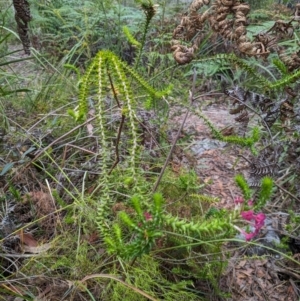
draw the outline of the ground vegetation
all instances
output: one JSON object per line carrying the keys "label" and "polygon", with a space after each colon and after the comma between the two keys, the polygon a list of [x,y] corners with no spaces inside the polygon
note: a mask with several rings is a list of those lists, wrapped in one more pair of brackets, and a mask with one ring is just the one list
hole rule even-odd
{"label": "ground vegetation", "polygon": [[299,92],[300,66],[299,38],[300,4],[295,1],[258,1],[220,0],[167,1],[138,0],[134,1],[14,0],[1,3],[0,78],[1,143],[0,148],[0,300],[20,301],[47,300],[198,300],[299,300],[300,279],[299,264],[300,240],[299,234],[300,174],[300,115]]}

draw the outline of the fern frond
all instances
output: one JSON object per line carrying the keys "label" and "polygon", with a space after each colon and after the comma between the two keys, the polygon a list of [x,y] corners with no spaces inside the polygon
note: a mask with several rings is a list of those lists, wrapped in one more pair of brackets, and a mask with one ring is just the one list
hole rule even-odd
{"label": "fern frond", "polygon": [[127,26],[123,26],[123,32],[125,35],[129,43],[138,48],[141,48],[141,43],[136,40],[131,33],[128,27]]}
{"label": "fern frond", "polygon": [[281,74],[282,75],[287,75],[289,73],[288,70],[287,66],[284,63],[284,62],[277,58],[273,59],[272,62],[273,64]]}
{"label": "fern frond", "polygon": [[237,66],[255,80],[257,84],[262,87],[267,86],[267,88],[270,84],[271,83],[254,68],[245,61],[243,59],[239,58],[235,55],[236,54],[231,53],[229,54],[218,54],[210,58],[210,59],[215,60],[219,60],[224,61],[231,64],[233,66]]}
{"label": "fern frond", "polygon": [[300,70],[298,70],[290,74],[285,76],[279,80],[272,83],[269,86],[270,89],[282,89],[295,82],[300,79]]}
{"label": "fern frond", "polygon": [[209,119],[198,110],[195,110],[195,112],[200,118],[204,120],[205,124],[209,127],[212,133],[215,137],[217,139],[224,142],[232,143],[243,146],[248,147],[252,150],[256,150],[254,148],[254,144],[259,141],[260,137],[260,132],[258,127],[254,127],[252,131],[252,135],[249,137],[245,138],[237,136],[223,136],[220,131],[217,130]]}

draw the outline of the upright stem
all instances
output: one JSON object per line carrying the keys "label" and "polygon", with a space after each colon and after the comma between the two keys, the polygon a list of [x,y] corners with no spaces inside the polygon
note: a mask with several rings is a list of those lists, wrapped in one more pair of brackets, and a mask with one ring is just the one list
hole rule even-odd
{"label": "upright stem", "polygon": [[[174,141],[166,159],[164,165],[156,182],[153,189],[153,192],[157,192],[156,191],[160,182],[171,157],[176,145],[183,128],[184,125],[186,121],[190,111],[190,109],[188,108],[185,115],[184,119],[178,131]],[[190,104],[192,105],[193,103],[195,91],[195,86],[197,74],[195,68],[193,70],[193,76],[192,91],[190,91],[189,100],[190,98]]]}

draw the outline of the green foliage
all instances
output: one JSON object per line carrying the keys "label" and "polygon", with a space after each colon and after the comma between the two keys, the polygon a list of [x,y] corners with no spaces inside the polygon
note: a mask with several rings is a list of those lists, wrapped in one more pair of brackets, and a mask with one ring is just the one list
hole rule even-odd
{"label": "green foliage", "polygon": [[139,2],[143,11],[144,11],[145,15],[146,19],[145,17],[144,27],[142,31],[142,35],[141,42],[140,51],[137,58],[135,63],[135,67],[137,67],[140,61],[142,53],[146,40],[147,33],[148,33],[151,20],[152,20],[156,13],[156,7],[152,1],[153,0],[139,0],[136,2]]}
{"label": "green foliage", "polygon": [[190,197],[195,198],[202,201],[210,203],[214,203],[219,201],[219,198],[217,197],[213,197],[208,195],[196,194],[190,194]]}
{"label": "green foliage", "polygon": [[206,220],[198,221],[192,222],[194,221],[189,221],[175,217],[167,214],[164,218],[167,226],[170,226],[173,231],[177,233],[182,233],[191,237],[200,238],[209,236],[214,237],[218,235],[226,237],[228,236],[232,227],[225,215],[222,219],[217,219],[215,218]]}
{"label": "green foliage", "polygon": [[231,53],[227,54],[228,53],[221,53],[198,60],[195,60],[196,66],[198,61],[200,64],[207,63],[215,67],[209,72],[212,72],[212,75],[219,73],[219,68],[222,73],[229,72],[230,68],[233,74],[241,70],[241,79],[236,80],[242,80],[247,78],[247,81],[244,80],[243,84],[247,86],[247,87],[251,86],[253,89],[253,86],[258,87],[258,89],[262,89],[264,92],[265,88],[271,86],[271,82],[264,76],[248,60],[239,58],[235,54]]}
{"label": "green foliage", "polygon": [[278,70],[281,74],[283,76],[287,75],[288,73],[288,69],[284,63],[279,59],[278,58],[274,58],[272,61],[273,64]]}
{"label": "green foliage", "polygon": [[[209,282],[215,295],[226,297],[219,289],[219,278],[226,265],[221,242],[234,235],[232,222],[237,214],[212,206],[218,199],[201,193],[200,189],[204,187],[194,170],[167,171],[160,187],[162,194],[152,194],[152,182],[156,175],[141,159],[140,131],[137,114],[139,107],[159,108],[159,99],[171,93],[171,85],[161,92],[157,89],[166,82],[178,80],[177,90],[181,101],[186,82],[181,81],[187,69],[173,69],[173,60],[167,40],[171,35],[171,30],[167,36],[153,24],[156,8],[152,1],[142,0],[138,1],[145,15],[143,20],[142,14],[132,7],[124,7],[111,1],[98,1],[53,0],[35,2],[32,32],[38,35],[46,49],[53,51],[48,56],[63,57],[62,64],[66,70],[51,65],[53,76],[37,93],[37,104],[44,104],[55,118],[51,119],[60,135],[67,128],[56,125],[56,113],[49,105],[54,98],[60,104],[76,98],[77,87],[80,91],[78,109],[68,111],[75,118],[73,122],[64,116],[59,118],[71,128],[81,127],[74,122],[85,122],[92,108],[97,119],[89,124],[94,127],[92,138],[96,140],[97,151],[90,156],[90,150],[95,148],[88,136],[88,147],[79,140],[86,131],[85,123],[69,140],[78,142],[76,149],[83,149],[88,154],[80,157],[69,149],[73,146],[56,143],[58,154],[64,147],[64,155],[51,154],[59,170],[59,178],[68,178],[68,170],[80,163],[80,172],[84,171],[84,176],[68,180],[76,193],[70,193],[66,199],[58,192],[52,192],[53,199],[64,217],[56,230],[60,233],[57,241],[52,242],[52,249],[38,258],[31,257],[22,268],[22,273],[32,275],[36,274],[78,281],[86,275],[103,271],[114,274],[119,281],[97,281],[89,287],[91,299],[101,298],[105,300],[145,300],[133,288],[139,288],[161,300],[202,300],[191,279],[203,280]],[[263,92],[281,91],[299,79],[299,71],[290,74],[283,62],[275,58],[269,66],[267,61],[255,64],[249,59],[241,59],[232,54],[222,54],[196,61],[194,65],[204,77],[222,74],[244,83],[245,87],[254,87]],[[265,133],[256,127],[244,137],[224,136],[208,118],[198,111],[198,116],[203,119],[216,139],[250,149],[253,153],[257,153],[256,145]],[[264,178],[254,206],[255,210],[263,208],[272,195],[272,178]],[[120,59],[127,42],[133,45],[138,53],[134,68]],[[24,90],[15,90],[4,73],[0,93],[2,97]],[[73,79],[80,82],[72,88],[73,95],[67,94],[60,72],[66,76],[75,75]],[[243,176],[237,176],[236,181],[247,200],[254,196]],[[98,179],[91,185],[87,180],[86,162],[90,164]],[[151,164],[160,169],[164,159],[163,150],[158,157],[151,157]],[[6,43],[10,36],[4,34],[0,42],[1,50],[5,57],[7,52]],[[118,130],[113,114],[124,119],[125,125]],[[57,167],[53,172],[50,166],[45,173],[47,178],[57,177]],[[22,200],[22,192],[8,188],[17,200]],[[155,73],[155,78],[147,79],[141,72],[147,70],[143,64],[147,65],[148,76]],[[90,65],[81,77],[81,68],[87,59]],[[300,218],[296,214],[292,217],[293,227],[297,227]],[[210,49],[209,34],[203,44],[203,49]],[[56,179],[50,185],[65,186],[63,181]],[[114,160],[119,145],[121,149],[119,161]],[[10,61],[5,61],[0,67],[10,66]],[[168,143],[160,145],[162,150],[169,147]],[[165,102],[168,106],[172,98],[166,98]],[[156,120],[160,127],[162,120]],[[151,33],[151,41],[146,42]],[[280,74],[273,72],[275,67]],[[45,62],[40,56],[39,62]],[[82,297],[87,298],[83,291]],[[173,19],[172,12],[168,12]]]}
{"label": "green foliage", "polygon": [[246,1],[248,2],[251,7],[251,8],[255,10],[256,9],[265,9],[269,8],[272,4],[274,4],[275,1],[273,0],[262,1],[250,0]]}
{"label": "green foliage", "polygon": [[254,209],[258,211],[262,209],[266,204],[267,201],[271,199],[273,187],[273,182],[272,178],[268,177],[263,177],[261,181],[261,186],[257,196],[255,196],[253,192],[249,187],[248,183],[242,175],[238,175],[234,178],[238,186],[241,190],[243,194],[245,200],[248,200],[253,199],[254,201]]}
{"label": "green foliage", "polygon": [[113,225],[113,235],[104,237],[109,253],[114,254],[125,259],[134,259],[148,253],[154,245],[156,239],[162,236],[161,227],[162,229],[162,211],[163,199],[160,194],[154,194],[152,206],[149,211],[143,211],[142,208],[141,202],[138,196],[134,196],[131,201],[131,205],[135,211],[135,216],[131,217],[124,211],[119,214],[120,219],[130,231],[126,234],[131,236],[134,232],[134,239],[129,239],[125,242],[125,236],[120,225],[116,224]]}
{"label": "green foliage", "polygon": [[[102,169],[100,182],[102,187],[102,194],[98,209],[98,225],[101,232],[108,233],[107,222],[108,214],[111,201],[109,186],[109,168],[108,163],[110,158],[109,141],[106,127],[105,106],[105,100],[107,93],[107,85],[110,84],[115,100],[117,104],[122,110],[122,116],[128,119],[128,123],[129,129],[127,133],[130,137],[128,141],[130,145],[127,150],[129,154],[129,162],[128,172],[131,174],[126,177],[133,180],[133,189],[138,188],[135,186],[136,176],[136,161],[138,154],[138,132],[136,124],[136,109],[137,105],[131,85],[129,81],[129,74],[137,83],[139,88],[147,92],[152,99],[160,97],[169,93],[170,87],[164,91],[158,92],[153,88],[147,82],[125,63],[120,60],[116,55],[109,51],[100,51],[92,61],[84,76],[82,78],[80,84],[80,97],[78,110],[69,112],[79,121],[86,117],[88,109],[88,96],[95,88],[97,92],[97,102],[96,106],[98,109],[97,114],[100,131],[100,139],[102,150],[101,171]],[[122,108],[120,106],[120,102],[119,97],[123,102]],[[119,96],[115,92],[118,91]]]}
{"label": "green foliage", "polygon": [[[119,214],[120,224],[113,224],[113,234],[105,237],[105,242],[110,254],[114,254],[124,259],[134,259],[148,253],[155,244],[155,241],[163,235],[165,227],[172,230],[175,234],[183,234],[187,240],[200,239],[218,237],[230,237],[232,228],[228,214],[226,212],[220,211],[208,214],[200,220],[194,221],[179,218],[163,212],[162,207],[164,202],[161,194],[155,194],[153,198],[153,203],[149,211],[143,211],[140,199],[134,196],[131,201],[131,205],[135,212],[134,217],[123,211]],[[124,226],[129,230],[127,234],[124,231]],[[132,240],[132,234],[134,238]]]}
{"label": "green foliage", "polygon": [[205,219],[214,218],[224,218],[224,214],[225,215],[227,214],[226,210],[221,210],[215,207],[210,207],[208,211],[207,211],[205,215]]}
{"label": "green foliage", "polygon": [[[242,78],[243,82],[242,86],[253,89],[255,88],[256,91],[266,92],[270,93],[271,91],[278,90],[282,91],[288,86],[298,81],[300,77],[300,71],[298,70],[290,73],[284,63],[278,58],[273,58],[268,68],[266,68],[263,63],[259,63],[251,64],[250,59],[246,60],[238,57],[234,54],[230,53],[231,54],[218,54],[211,57],[207,57],[203,59],[194,61],[195,66],[207,64],[215,67],[210,68],[205,68],[205,72],[210,72],[212,76],[217,73],[221,73],[225,70],[229,70],[231,65],[233,73],[237,72],[236,68],[238,67],[242,72],[243,74]],[[280,78],[276,79],[272,71],[274,65],[280,73]],[[270,79],[268,75],[273,75]]]}
{"label": "green foliage", "polygon": [[276,90],[280,89],[281,90],[285,88],[291,84],[292,84],[299,80],[300,76],[300,70],[297,70],[292,73],[287,75],[285,75],[281,78],[271,84],[270,84],[268,88],[271,90]]}
{"label": "green foliage", "polygon": [[184,192],[187,192],[199,189],[199,180],[197,175],[195,171],[192,170],[188,171],[189,172],[179,174],[177,181],[176,186]]}
{"label": "green foliage", "polygon": [[190,76],[193,74],[193,70],[195,68],[197,72],[197,74],[202,75],[205,77],[209,77],[210,78],[218,74],[226,74],[230,73],[232,65],[229,60],[225,60],[221,58],[223,57],[219,55],[211,57],[199,60],[196,60],[193,64],[193,69],[189,71],[186,75],[186,76]]}
{"label": "green foliage", "polygon": [[160,190],[164,195],[168,195],[168,197],[175,200],[184,196],[187,198],[188,206],[192,206],[191,199],[198,199],[198,200],[206,197],[200,194],[198,196],[198,191],[205,186],[203,183],[201,183],[197,174],[194,170],[189,170],[181,169],[179,174],[175,174],[171,169],[167,169],[164,175],[160,186]]}
{"label": "green foliage", "polygon": [[128,27],[127,26],[123,26],[123,31],[126,37],[130,44],[131,44],[137,47],[137,48],[141,48],[142,47],[141,43],[136,40],[131,33]]}
{"label": "green foliage", "polygon": [[[142,288],[144,292],[145,292],[151,296],[155,296],[153,300],[165,300],[172,301],[176,300],[197,301],[203,300],[196,295],[189,289],[193,285],[191,281],[187,281],[178,279],[174,282],[168,279],[168,275],[164,275],[161,271],[159,263],[151,256],[144,255],[134,266],[129,267],[124,264],[126,270],[124,279],[125,278],[126,283],[138,288]],[[125,286],[117,282],[111,282],[102,292],[101,299],[109,301],[120,301],[124,300],[139,301],[150,300],[143,297],[132,289]]]}
{"label": "green foliage", "polygon": [[83,64],[85,60],[90,59],[97,53],[99,49],[109,49],[122,56],[122,32],[121,28],[127,23],[132,28],[138,28],[138,24],[142,22],[142,16],[141,12],[133,7],[127,7],[115,2],[107,1],[84,1],[84,3],[76,0],[68,1],[51,1],[48,5],[38,0],[31,5],[33,17],[32,26],[32,31],[39,39],[44,48],[51,52],[53,57],[60,58],[65,55],[65,60],[70,63]]}
{"label": "green foliage", "polygon": [[132,106],[134,101],[132,98],[133,94],[128,78],[128,74],[134,79],[145,92],[147,92],[152,99],[159,98],[171,92],[171,86],[162,91],[157,91],[152,87],[137,73],[124,62],[121,61],[116,55],[109,51],[100,51],[92,61],[81,81],[80,86],[80,95],[79,110],[75,114],[77,120],[82,119],[87,113],[87,108],[88,104],[87,99],[88,92],[94,85],[98,85],[98,96],[99,102],[103,102],[104,95],[108,79],[108,75],[111,73],[115,81],[115,85],[120,91],[122,96],[126,102],[126,107],[123,113],[129,114],[130,118],[133,118]]}
{"label": "green foliage", "polygon": [[261,181],[261,186],[257,199],[256,199],[254,208],[257,210],[259,210],[263,208],[266,204],[267,201],[270,200],[270,199],[272,195],[273,185],[273,179],[269,177],[264,177]]}
{"label": "green foliage", "polygon": [[252,131],[252,135],[249,137],[229,136],[223,136],[220,131],[218,131],[212,123],[201,111],[197,110],[195,112],[200,118],[204,120],[205,123],[210,129],[215,138],[221,141],[236,144],[241,146],[250,148],[251,152],[255,154],[257,153],[254,144],[258,142],[260,138],[260,132],[258,127],[254,127]]}
{"label": "green foliage", "polygon": [[237,175],[235,178],[235,180],[238,186],[241,190],[245,199],[247,200],[251,199],[252,193],[251,189],[250,189],[248,184],[244,177],[241,175]]}
{"label": "green foliage", "polygon": [[286,226],[285,224],[285,230],[291,233],[295,236],[299,235],[299,231],[300,217],[299,213],[294,211],[295,210],[288,210],[289,218],[289,222]]}

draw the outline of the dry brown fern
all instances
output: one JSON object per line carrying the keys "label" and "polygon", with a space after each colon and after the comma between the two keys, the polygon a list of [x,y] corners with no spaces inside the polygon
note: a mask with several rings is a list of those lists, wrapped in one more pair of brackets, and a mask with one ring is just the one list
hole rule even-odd
{"label": "dry brown fern", "polygon": [[296,21],[300,21],[300,3],[298,3],[297,5],[296,3],[294,15],[294,20]]}
{"label": "dry brown fern", "polygon": [[291,54],[287,54],[281,49],[278,50],[278,55],[281,61],[285,64],[288,69],[289,72],[291,72],[300,68],[300,51]]}
{"label": "dry brown fern", "polygon": [[181,65],[184,64],[189,63],[194,57],[194,52],[197,48],[196,46],[188,47],[179,44],[179,41],[178,44],[174,44],[171,49],[173,50],[173,56],[177,63]]}
{"label": "dry brown fern", "polygon": [[262,178],[267,176],[272,177],[278,173],[279,169],[278,163],[279,157],[279,146],[272,146],[268,145],[259,153],[258,157],[253,157],[248,161],[250,164],[250,174],[248,179],[248,183],[250,187],[254,188],[255,187],[260,187]]}
{"label": "dry brown fern", "polygon": [[290,22],[286,22],[282,20],[279,20],[275,22],[275,24],[266,32],[270,32],[277,36],[277,39],[280,40],[284,38],[292,38],[294,34],[294,28],[292,24],[292,19]]}
{"label": "dry brown fern", "polygon": [[[202,14],[196,12],[205,5],[209,5],[210,0],[196,0],[190,5],[188,14],[184,14],[179,25],[175,29],[173,33],[173,39],[172,44],[173,56],[178,64],[185,64],[191,62],[193,59],[195,50],[197,50],[201,40],[199,36],[205,22],[209,15],[208,10]],[[186,46],[181,44],[180,40],[185,41],[190,41],[195,38],[190,48]]]}
{"label": "dry brown fern", "polygon": [[[177,63],[182,64],[189,63],[194,58],[194,54],[202,40],[203,32],[205,24],[208,23],[211,29],[225,40],[229,40],[235,44],[236,50],[245,55],[266,58],[271,52],[278,51],[278,41],[287,38],[291,38],[294,34],[294,30],[293,21],[300,21],[300,3],[296,8],[293,19],[289,22],[279,20],[265,33],[257,34],[252,41],[247,35],[247,25],[248,23],[247,16],[250,10],[250,5],[239,0],[194,0],[187,11],[183,16],[180,23],[175,29],[173,33],[173,40],[176,40],[172,44],[173,55]],[[190,47],[182,45],[181,41],[189,42],[193,41]],[[207,10],[203,10],[204,6],[208,6]]]}
{"label": "dry brown fern", "polygon": [[26,0],[13,0],[13,3],[15,11],[15,19],[17,24],[17,28],[19,36],[23,45],[24,52],[29,55],[30,53],[30,44],[29,33],[28,22],[32,19],[30,11],[30,7],[28,1]]}

